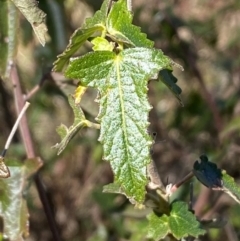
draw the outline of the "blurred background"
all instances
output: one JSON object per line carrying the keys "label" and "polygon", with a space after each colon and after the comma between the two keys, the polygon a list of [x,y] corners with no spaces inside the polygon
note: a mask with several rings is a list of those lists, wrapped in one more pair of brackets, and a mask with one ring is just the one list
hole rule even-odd
{"label": "blurred background", "polygon": [[[240,100],[240,0],[193,0],[189,1],[177,0],[133,0],[134,24],[139,26],[155,44],[156,48],[162,49],[165,54],[184,67],[184,72],[175,67],[174,72],[182,91],[181,97],[185,107],[182,107],[174,96],[163,83],[154,81],[149,82],[149,101],[153,107],[151,111],[149,132],[157,134],[156,143],[153,147],[153,157],[164,184],[175,183],[189,173],[198,157],[204,153],[220,167],[224,169],[238,181],[240,176]],[[54,129],[62,123],[70,127],[74,117],[67,100],[67,94],[74,91],[74,84],[60,73],[51,73],[52,65],[56,58],[65,48],[72,33],[83,24],[84,20],[100,8],[102,0],[41,0],[38,5],[47,15],[48,36],[46,46],[42,47],[36,39],[29,23],[21,16],[18,34],[17,64],[23,89],[26,94],[41,82],[41,89],[30,99],[31,105],[27,114],[37,153],[45,162],[40,172],[51,203],[62,239],[71,241],[84,240],[88,241],[145,240],[143,234],[147,229],[146,210],[135,210],[123,196],[102,193],[102,186],[114,180],[109,163],[102,161],[102,149],[98,141],[98,130],[85,129],[74,138],[62,154],[58,157],[56,149],[51,148],[61,140]],[[202,219],[220,217],[228,221],[224,228],[209,230],[205,236],[198,239],[203,241],[240,240],[240,207],[227,195],[209,190],[193,179],[193,207],[197,216]],[[53,239],[34,184],[33,184],[27,197],[30,216],[30,236],[27,240],[49,241]],[[16,117],[11,83],[0,82],[0,131],[1,135],[0,144],[3,147]],[[82,106],[88,118],[93,121],[99,109],[94,100],[97,94],[90,89],[83,98]],[[13,157],[24,160],[26,155],[18,134],[8,153],[8,157]],[[189,182],[176,193],[174,198],[189,201]],[[90,50],[90,46],[86,44],[80,52],[84,53]]]}

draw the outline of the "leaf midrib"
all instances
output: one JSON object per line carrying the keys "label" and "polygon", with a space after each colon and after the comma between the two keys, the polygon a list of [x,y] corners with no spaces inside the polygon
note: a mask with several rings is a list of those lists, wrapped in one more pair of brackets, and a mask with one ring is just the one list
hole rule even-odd
{"label": "leaf midrib", "polygon": [[129,152],[127,134],[126,127],[125,110],[123,98],[122,85],[121,80],[120,67],[121,57],[117,55],[116,62],[117,79],[119,91],[120,105],[122,120],[123,137],[127,152],[127,158],[126,162],[128,166],[128,168],[130,171],[131,182],[133,183],[134,178],[133,175],[132,170],[133,169],[129,168],[130,165],[129,160]]}

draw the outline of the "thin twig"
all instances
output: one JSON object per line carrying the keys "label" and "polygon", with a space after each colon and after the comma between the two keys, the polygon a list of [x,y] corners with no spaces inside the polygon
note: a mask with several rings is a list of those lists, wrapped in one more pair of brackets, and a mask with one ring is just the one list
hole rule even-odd
{"label": "thin twig", "polygon": [[29,102],[26,102],[17,119],[14,125],[8,138],[5,145],[5,149],[6,151],[9,147],[13,137],[18,127],[20,121],[22,117],[26,111],[30,104]]}
{"label": "thin twig", "polygon": [[[54,241],[59,241],[61,240],[57,227],[53,212],[46,194],[43,184],[39,175],[39,173],[35,173],[34,179],[38,192],[41,201],[48,221],[53,237]],[[33,143],[30,132],[26,116],[24,114],[20,123],[20,129],[22,138],[28,158],[34,158],[35,156],[35,152],[33,147]],[[24,105],[24,100],[20,84],[20,82],[17,70],[15,65],[13,63],[11,66],[10,77],[13,84],[14,90],[15,106],[16,104],[17,113],[19,113],[19,111]]]}
{"label": "thin twig", "polygon": [[179,187],[191,179],[194,175],[192,171],[188,174],[181,180],[175,184],[171,186],[170,191],[169,189],[170,194],[174,193]]}
{"label": "thin twig", "polygon": [[[14,97],[17,113],[20,113],[20,111],[23,107],[25,103],[24,99],[23,98],[22,90],[21,89],[19,77],[17,71],[16,66],[12,64],[10,72],[10,78],[12,82],[13,86]],[[35,156],[35,152],[33,147],[32,140],[29,128],[28,129],[28,124],[27,120],[26,115],[23,115],[19,126],[21,135],[28,158],[34,158]]]}
{"label": "thin twig", "polygon": [[50,72],[45,73],[47,74],[43,74],[38,84],[34,87],[29,92],[25,97],[25,100],[28,100],[32,98],[32,96],[34,96],[41,88],[44,83],[48,78],[52,79]]}

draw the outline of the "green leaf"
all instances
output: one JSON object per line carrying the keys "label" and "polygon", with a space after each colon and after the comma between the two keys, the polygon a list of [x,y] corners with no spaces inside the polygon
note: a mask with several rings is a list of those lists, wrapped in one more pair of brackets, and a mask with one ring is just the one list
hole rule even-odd
{"label": "green leaf", "polygon": [[80,107],[79,103],[76,104],[73,97],[70,95],[68,99],[70,105],[73,110],[74,114],[74,121],[73,125],[68,128],[65,125],[61,124],[57,129],[57,131],[61,138],[61,142],[56,144],[56,145],[53,147],[58,149],[57,155],[58,154],[59,155],[65,148],[71,139],[75,136],[78,131],[84,127],[88,126],[88,125],[83,112],[81,108]]}
{"label": "green leaf", "polygon": [[13,59],[15,56],[16,51],[17,27],[17,23],[18,17],[17,10],[13,3],[9,1],[5,1],[1,0],[0,3],[0,57],[0,77],[4,79],[9,77],[9,71],[8,64],[13,61]]}
{"label": "green leaf", "polygon": [[200,224],[197,220],[193,213],[188,210],[188,205],[184,202],[178,201],[172,203],[172,208],[169,219],[169,226],[174,237],[178,239],[189,236],[198,237],[199,235],[203,235],[206,231],[200,228]]}
{"label": "green leaf", "polygon": [[76,30],[70,38],[69,44],[68,45],[66,49],[62,54],[58,55],[57,59],[54,63],[54,66],[53,71],[62,71],[64,67],[68,62],[70,58],[74,54],[78,51],[83,44],[92,36],[96,33],[101,33],[106,30],[105,29],[106,24],[107,16],[110,0],[105,0],[102,5],[100,10],[95,13],[93,17],[86,19],[86,20],[82,27]]}
{"label": "green leaf", "polygon": [[113,51],[114,46],[113,43],[109,42],[104,38],[100,37],[97,37],[95,38],[90,42],[94,45],[93,48],[94,51]]}
{"label": "green leaf", "polygon": [[163,239],[167,234],[171,233],[174,237],[178,239],[189,236],[197,237],[204,234],[206,231],[200,228],[200,224],[197,220],[193,213],[189,211],[186,203],[181,201],[172,202],[170,216],[164,215],[159,216],[153,213],[148,216],[149,222],[148,237],[156,240]]}
{"label": "green leaf", "polygon": [[168,225],[169,217],[166,215],[158,216],[154,213],[151,213],[148,217],[149,222],[148,233],[147,237],[152,239],[155,240],[159,240],[165,238],[166,236],[170,231],[169,224]]}
{"label": "green leaf", "polygon": [[224,192],[231,196],[234,200],[240,204],[240,189],[239,185],[237,185],[233,178],[226,173],[227,172],[223,170],[222,173],[223,189]]}
{"label": "green leaf", "polygon": [[4,228],[3,232],[6,237],[10,240],[23,240],[23,236],[24,237],[28,236],[29,222],[29,216],[27,208],[26,201],[23,197],[23,192],[26,185],[26,179],[38,170],[42,164],[41,160],[36,158],[34,159],[28,159],[24,164],[17,162],[13,160],[6,160],[9,169],[11,173],[11,177],[7,179],[0,179],[0,188],[1,194],[0,198],[1,210],[1,215],[4,221]]}
{"label": "green leaf", "polygon": [[184,106],[182,101],[180,95],[182,91],[180,87],[176,84],[177,80],[177,78],[172,74],[172,70],[164,69],[159,72],[159,80],[163,82],[170,90],[175,96],[178,100],[181,106]]}
{"label": "green leaf", "polygon": [[64,67],[68,62],[70,58],[73,54],[77,52],[81,46],[85,43],[87,39],[91,36],[97,31],[101,31],[103,28],[100,26],[93,26],[93,27],[86,29],[77,29],[73,34],[70,39],[69,43],[65,51],[61,54],[57,56],[57,60],[53,63],[54,66],[53,71],[62,71]]}
{"label": "green leaf", "polygon": [[38,7],[37,1],[33,0],[12,0],[12,1],[15,5],[25,17],[28,20],[32,27],[40,43],[44,46],[46,42],[45,36],[47,31],[47,27],[45,23],[46,19],[46,14],[41,10]]}
{"label": "green leaf", "polygon": [[111,38],[115,39],[118,42],[122,42],[130,46],[139,47],[153,47],[153,42],[149,40],[146,38],[146,34],[142,33],[141,32],[139,27],[132,25],[132,21],[133,17],[131,13],[128,11],[127,6],[127,1],[125,0],[118,0],[120,1],[114,3],[108,16],[107,23],[107,31]]}
{"label": "green leaf", "polygon": [[96,12],[93,17],[89,18],[88,17],[83,25],[83,28],[90,28],[94,26],[99,25],[105,26],[106,24],[107,16],[109,9],[111,1],[112,0],[104,0],[104,2],[102,4],[101,9]]}
{"label": "green leaf", "polygon": [[108,51],[100,51],[89,53],[82,57],[74,59],[70,64],[65,73],[67,77],[79,79],[83,86],[95,87],[99,90],[100,102],[100,110],[98,118],[101,124],[101,128],[99,140],[103,143],[104,159],[110,162],[115,175],[115,181],[122,186],[126,193],[126,195],[131,197],[136,201],[141,203],[144,199],[145,193],[145,185],[147,184],[146,169],[147,164],[150,162],[149,149],[152,142],[147,132],[148,122],[148,114],[150,107],[147,98],[147,86],[149,78],[155,75],[161,69],[171,67],[171,62],[169,58],[163,55],[161,51],[145,48],[133,48],[124,50],[118,54]]}

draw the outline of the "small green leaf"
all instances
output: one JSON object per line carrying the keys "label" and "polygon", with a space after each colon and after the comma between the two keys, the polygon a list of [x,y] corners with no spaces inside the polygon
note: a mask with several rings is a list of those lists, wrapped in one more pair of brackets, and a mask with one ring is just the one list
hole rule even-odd
{"label": "small green leaf", "polygon": [[108,16],[107,23],[107,31],[111,38],[112,38],[118,42],[122,42],[130,46],[139,47],[153,47],[153,42],[149,40],[146,38],[146,34],[140,32],[140,28],[136,26],[132,25],[132,21],[133,17],[132,14],[128,11],[127,6],[127,1],[125,0],[119,0],[118,2],[114,2],[114,3]]}
{"label": "small green leaf", "polygon": [[145,187],[148,181],[146,174],[146,166],[150,161],[149,150],[151,143],[151,139],[147,132],[148,120],[148,114],[150,107],[147,98],[147,85],[149,78],[153,76],[161,69],[171,67],[171,60],[160,51],[147,48],[133,48],[124,50],[118,54],[108,51],[100,51],[89,53],[82,57],[74,59],[70,64],[65,73],[67,77],[80,79],[81,85],[98,88],[100,95],[100,111],[97,119],[101,122],[101,128],[99,140],[103,143],[104,155],[104,159],[111,162],[112,168],[115,174],[115,181],[122,186],[128,196],[140,203],[143,202],[145,195]]}
{"label": "small green leaf", "polygon": [[78,131],[84,127],[88,126],[83,112],[79,105],[79,104],[80,103],[76,104],[73,97],[71,96],[69,96],[68,100],[70,105],[73,110],[74,114],[74,121],[73,125],[68,128],[64,125],[62,123],[57,129],[57,131],[61,138],[61,142],[56,144],[56,145],[53,147],[58,149],[57,155],[58,154],[59,155],[65,148],[66,146],[69,142],[76,134]]}
{"label": "small green leaf", "polygon": [[150,238],[154,240],[160,240],[166,237],[166,235],[170,232],[169,223],[168,225],[169,217],[166,215],[158,216],[154,213],[151,213],[148,217],[149,222],[148,233],[147,237]]}
{"label": "small green leaf", "polygon": [[47,27],[45,23],[46,19],[46,15],[43,11],[38,8],[37,3],[35,0],[12,0],[12,1],[15,5],[25,17],[28,20],[32,27],[40,43],[44,46],[46,42],[45,37],[47,31]]}
{"label": "small green leaf", "polygon": [[167,234],[171,233],[174,237],[178,239],[189,236],[197,237],[204,234],[206,231],[200,228],[200,224],[197,220],[193,213],[189,211],[186,203],[181,201],[172,202],[170,215],[168,216],[164,214],[159,216],[153,213],[148,216],[149,222],[148,237],[156,240],[163,239]]}
{"label": "small green leaf", "polygon": [[163,82],[170,90],[175,96],[178,100],[181,106],[184,106],[182,101],[180,95],[182,91],[180,87],[176,84],[177,80],[177,78],[172,74],[172,70],[164,69],[159,72],[159,80]]}
{"label": "small green leaf", "polygon": [[172,235],[178,239],[189,236],[197,237],[201,235],[205,234],[205,230],[204,230],[200,228],[200,224],[197,220],[193,213],[188,210],[188,206],[185,202],[177,201],[172,203],[172,208],[169,219],[169,225]]}
{"label": "small green leaf", "polygon": [[226,173],[227,172],[223,170],[222,173],[223,188],[222,190],[229,195],[237,202],[240,204],[240,188],[236,183],[233,178]]}
{"label": "small green leaf", "polygon": [[4,228],[3,232],[5,237],[6,237],[10,240],[23,240],[23,236],[24,237],[28,236],[29,222],[29,216],[26,204],[26,201],[23,197],[23,192],[26,185],[26,180],[29,176],[37,171],[43,163],[39,159],[35,158],[33,159],[29,159],[23,164],[18,162],[14,160],[6,160],[9,170],[10,168],[11,176],[7,179],[0,179],[0,189],[1,193],[0,197],[1,211],[1,215],[4,221]]}
{"label": "small green leaf", "polygon": [[53,63],[54,66],[53,71],[62,71],[64,67],[68,62],[70,58],[73,54],[77,52],[81,46],[85,43],[87,39],[93,35],[96,31],[101,31],[103,28],[100,26],[93,26],[93,27],[86,29],[77,29],[73,34],[70,39],[69,43],[65,51],[61,54],[57,56],[57,60]]}
{"label": "small green leaf", "polygon": [[63,70],[64,66],[68,63],[69,59],[73,56],[88,39],[96,33],[100,33],[100,34],[105,31],[105,29],[110,0],[105,0],[102,5],[100,10],[95,13],[93,17],[86,19],[86,20],[82,27],[76,30],[70,38],[69,44],[68,45],[66,49],[62,54],[58,55],[57,59],[54,63],[54,66],[53,71],[57,71],[59,72]]}
{"label": "small green leaf", "polygon": [[97,37],[95,38],[90,42],[94,45],[93,48],[94,51],[112,51],[114,47],[113,43],[109,42],[104,38],[100,37]]}

